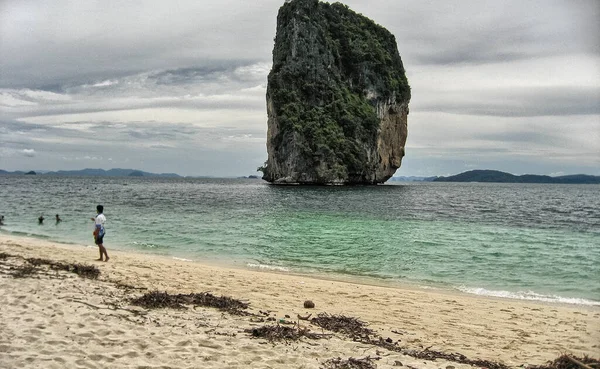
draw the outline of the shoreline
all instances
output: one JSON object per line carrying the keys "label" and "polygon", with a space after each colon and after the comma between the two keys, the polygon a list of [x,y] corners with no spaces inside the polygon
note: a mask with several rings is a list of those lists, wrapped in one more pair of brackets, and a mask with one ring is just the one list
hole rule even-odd
{"label": "shoreline", "polygon": [[[441,293],[456,294],[466,296],[513,301],[523,301],[535,303],[563,305],[567,306],[600,307],[600,300],[594,300],[589,298],[560,296],[555,294],[544,294],[531,291],[520,291],[494,290],[481,287],[474,287],[458,286],[449,284],[396,279],[354,274],[342,274],[333,272],[329,273],[316,271],[312,272],[297,270],[291,270],[287,267],[275,265],[264,265],[257,262],[234,260],[224,258],[196,259],[189,255],[175,255],[165,254],[144,250],[118,248],[112,250],[123,253],[163,258],[176,261],[195,263],[222,268],[278,274],[363,285],[415,290],[433,290]],[[84,245],[74,241],[56,241],[47,236],[31,235],[7,231],[3,233],[0,228],[0,237],[13,237],[37,240],[67,247],[72,247],[76,249],[87,248],[97,249],[95,245]],[[470,292],[468,291],[484,291],[484,293]]]}
{"label": "shoreline", "polygon": [[[385,286],[319,278],[297,274],[209,265],[196,261],[184,261],[168,256],[109,250],[110,259],[108,263],[93,261],[98,256],[96,248],[0,234],[0,252],[22,256],[95,265],[101,272],[99,283],[123,283],[146,289],[176,293],[209,292],[248,301],[252,312],[267,311],[278,319],[322,312],[359,318],[384,337],[390,337],[413,349],[422,349],[426,347],[445,352],[458,352],[468,357],[501,362],[511,367],[527,364],[540,365],[566,352],[581,356],[600,357],[600,307],[499,298],[468,294],[458,291],[412,288],[408,286]],[[11,318],[26,317],[35,321],[42,318],[33,311],[13,302],[22,299],[33,299],[18,292],[21,284],[31,284],[30,292],[38,295],[46,293],[47,302],[41,309],[62,309],[51,300],[62,292],[52,280],[20,280],[2,276],[0,290],[4,291],[2,315],[8,330],[18,337],[20,328],[12,325]],[[357,354],[355,343],[342,341],[333,350],[333,340],[316,346],[306,345],[298,348],[301,358],[309,352],[316,355],[316,361],[330,357],[333,352],[348,356],[375,355],[375,350],[364,349],[365,355]],[[237,336],[210,337],[215,340],[233,340],[250,348],[269,348],[239,333],[239,327],[250,322],[229,317],[230,330],[238,329]],[[295,355],[276,345],[270,353],[261,355],[263,359],[270,356],[278,357],[281,363],[271,363],[272,367],[303,367],[290,361]],[[79,304],[80,316],[74,315],[72,324],[60,320],[44,326],[63,330],[74,324],[84,324],[86,314],[92,313]],[[86,298],[95,301],[94,292],[106,287],[75,281]],[[190,319],[193,313],[224,319],[209,309],[199,308],[181,315]],[[14,348],[14,339],[0,333],[0,350]],[[112,332],[120,331],[120,321],[108,321],[106,329]],[[172,313],[157,311],[151,313],[163,319],[172,318]],[[315,309],[305,309],[302,303],[309,299],[316,304]],[[155,334],[168,340],[168,333],[158,330]],[[405,365],[411,359],[399,358]],[[304,367],[320,367],[316,363]],[[213,367],[222,367],[223,360]],[[15,354],[15,364],[20,356]],[[192,329],[187,335],[196,334]]]}

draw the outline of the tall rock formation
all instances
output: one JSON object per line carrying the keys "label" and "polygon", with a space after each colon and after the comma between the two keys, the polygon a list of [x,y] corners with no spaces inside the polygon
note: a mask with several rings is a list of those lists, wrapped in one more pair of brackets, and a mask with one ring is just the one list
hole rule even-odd
{"label": "tall rock formation", "polygon": [[267,98],[268,127],[267,142],[268,158],[262,170],[266,181],[279,184],[375,184],[385,182],[400,167],[407,135],[407,120],[410,90],[394,36],[384,28],[340,3],[329,4],[313,0],[289,0],[279,9],[272,68],[268,77]]}

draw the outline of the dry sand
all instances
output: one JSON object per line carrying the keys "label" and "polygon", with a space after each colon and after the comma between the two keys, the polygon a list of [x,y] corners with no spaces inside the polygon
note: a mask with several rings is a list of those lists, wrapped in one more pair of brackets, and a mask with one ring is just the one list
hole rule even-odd
{"label": "dry sand", "polygon": [[[0,261],[0,368],[322,368],[327,360],[338,357],[347,358],[378,357],[377,368],[397,368],[399,363],[416,368],[468,368],[472,366],[442,360],[426,361],[351,340],[338,334],[326,339],[273,344],[245,333],[244,329],[263,326],[255,317],[235,316],[210,308],[198,307],[185,310],[160,309],[148,311],[128,304],[127,298],[155,290],[177,293],[206,292],[228,296],[249,302],[251,313],[267,312],[278,320],[290,316],[287,321],[297,321],[297,316],[323,312],[359,318],[384,337],[399,340],[399,345],[418,350],[429,347],[433,350],[462,353],[469,358],[500,362],[512,367],[530,364],[542,364],[566,352],[581,356],[600,357],[600,308],[479,297],[439,290],[380,286],[312,278],[305,276],[227,268],[157,256],[120,252],[109,249],[110,262],[93,261],[98,255],[97,248],[58,244],[22,237],[0,235],[0,252],[23,257],[36,257],[65,262],[93,264],[102,271],[98,280],[89,280],[67,272],[46,271],[28,278],[12,278],[10,268],[23,260],[15,257]],[[116,281],[144,289],[128,291],[118,287]],[[319,334],[322,330],[301,319],[300,324]],[[303,302],[309,298],[316,304],[315,309],[304,309]]]}

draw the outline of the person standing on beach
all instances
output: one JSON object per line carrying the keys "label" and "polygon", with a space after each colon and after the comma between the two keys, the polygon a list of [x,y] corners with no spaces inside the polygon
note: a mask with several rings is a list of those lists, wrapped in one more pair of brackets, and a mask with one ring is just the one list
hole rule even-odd
{"label": "person standing on beach", "polygon": [[95,241],[99,248],[100,255],[99,261],[103,261],[107,262],[109,259],[106,249],[103,244],[103,238],[105,234],[105,230],[104,226],[106,219],[103,213],[103,206],[98,204],[97,209],[98,214],[95,218],[91,218],[95,223],[95,227],[93,233]]}

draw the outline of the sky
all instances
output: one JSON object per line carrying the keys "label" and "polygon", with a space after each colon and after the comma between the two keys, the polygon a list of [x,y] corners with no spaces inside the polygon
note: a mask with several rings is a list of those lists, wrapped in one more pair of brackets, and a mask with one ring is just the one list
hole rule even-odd
{"label": "sky", "polygon": [[[266,80],[271,66],[277,13],[284,0],[233,1],[229,0],[138,0],[124,1],[102,0],[0,0],[0,170],[73,170],[87,168],[130,168],[159,173],[173,172],[189,176],[253,176],[266,159]],[[600,176],[600,2],[596,0],[513,0],[474,1],[350,0],[341,2],[388,29],[395,36],[412,90],[405,157],[395,176],[450,175],[473,169],[494,169],[512,173],[558,175],[584,173]]]}

